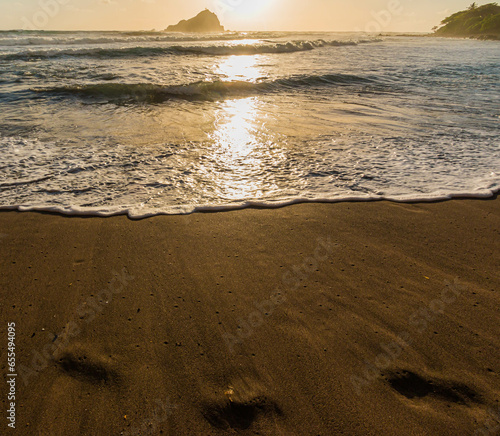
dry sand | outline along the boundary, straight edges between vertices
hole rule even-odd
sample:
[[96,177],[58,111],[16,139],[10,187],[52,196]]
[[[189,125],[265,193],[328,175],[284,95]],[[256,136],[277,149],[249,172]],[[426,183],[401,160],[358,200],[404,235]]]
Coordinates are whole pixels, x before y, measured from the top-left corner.
[[[491,435],[500,433],[500,334],[499,257],[500,199],[405,205],[385,202],[300,205],[273,210],[251,210],[184,216],[163,216],[142,220],[64,217],[50,214],[0,212],[0,231],[2,324],[16,322],[17,388],[17,429],[10,431],[3,416],[0,434],[45,435],[112,435],[127,434],[201,435],[222,434],[308,435]],[[2,373],[6,376],[6,328],[0,344]],[[6,383],[2,388],[2,409],[7,410]]]

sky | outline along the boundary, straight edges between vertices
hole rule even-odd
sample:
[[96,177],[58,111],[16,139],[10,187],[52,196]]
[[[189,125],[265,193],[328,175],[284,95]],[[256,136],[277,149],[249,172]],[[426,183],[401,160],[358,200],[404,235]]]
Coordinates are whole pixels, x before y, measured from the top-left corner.
[[428,32],[444,18],[452,13],[467,8],[471,0],[351,0],[347,1],[335,0],[0,0],[0,29],[73,30],[163,30],[170,24],[175,24],[182,19],[190,18],[206,8],[216,13],[227,30],[325,31],[410,32]]

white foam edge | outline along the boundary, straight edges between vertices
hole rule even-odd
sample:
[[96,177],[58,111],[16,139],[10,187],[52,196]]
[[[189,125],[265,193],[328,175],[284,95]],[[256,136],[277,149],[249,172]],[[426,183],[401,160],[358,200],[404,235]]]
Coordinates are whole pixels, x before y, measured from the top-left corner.
[[250,208],[273,209],[299,204],[310,203],[370,202],[379,201],[386,201],[398,203],[427,203],[438,202],[456,199],[485,199],[493,197],[500,191],[500,187],[492,189],[482,189],[470,192],[435,193],[412,195],[390,196],[366,195],[353,195],[339,196],[332,198],[323,197],[307,198],[296,198],[287,200],[265,201],[247,201],[229,204],[196,206],[192,205],[179,205],[167,206],[163,209],[153,210],[114,207],[110,208],[84,208],[76,206],[65,207],[48,205],[0,205],[0,210],[24,212],[39,212],[52,213],[71,216],[83,216],[106,217],[126,215],[131,219],[142,219],[162,215],[186,215],[201,212],[220,212],[238,210]]

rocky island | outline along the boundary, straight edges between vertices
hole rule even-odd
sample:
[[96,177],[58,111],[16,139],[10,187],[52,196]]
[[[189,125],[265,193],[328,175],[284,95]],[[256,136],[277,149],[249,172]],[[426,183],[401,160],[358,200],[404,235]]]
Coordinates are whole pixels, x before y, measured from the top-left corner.
[[477,6],[476,3],[472,3],[467,10],[458,12],[446,18],[441,22],[441,26],[438,26],[433,29],[436,36],[457,37],[465,37],[481,39],[487,39],[500,40],[500,6],[496,3],[491,3],[481,6]]
[[200,33],[219,32],[224,32],[224,26],[222,26],[216,14],[211,12],[207,8],[196,16],[190,19],[186,20],[181,20],[177,25],[171,25],[167,27],[166,31],[171,32],[196,32]]

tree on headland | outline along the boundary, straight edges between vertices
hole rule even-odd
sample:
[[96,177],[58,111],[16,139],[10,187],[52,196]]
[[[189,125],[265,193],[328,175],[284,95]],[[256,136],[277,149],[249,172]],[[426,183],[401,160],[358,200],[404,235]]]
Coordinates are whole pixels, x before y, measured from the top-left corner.
[[436,35],[441,36],[476,37],[479,38],[500,39],[500,6],[496,3],[490,3],[478,7],[474,1],[466,10],[458,12],[446,18],[441,22],[441,26],[434,28]]

